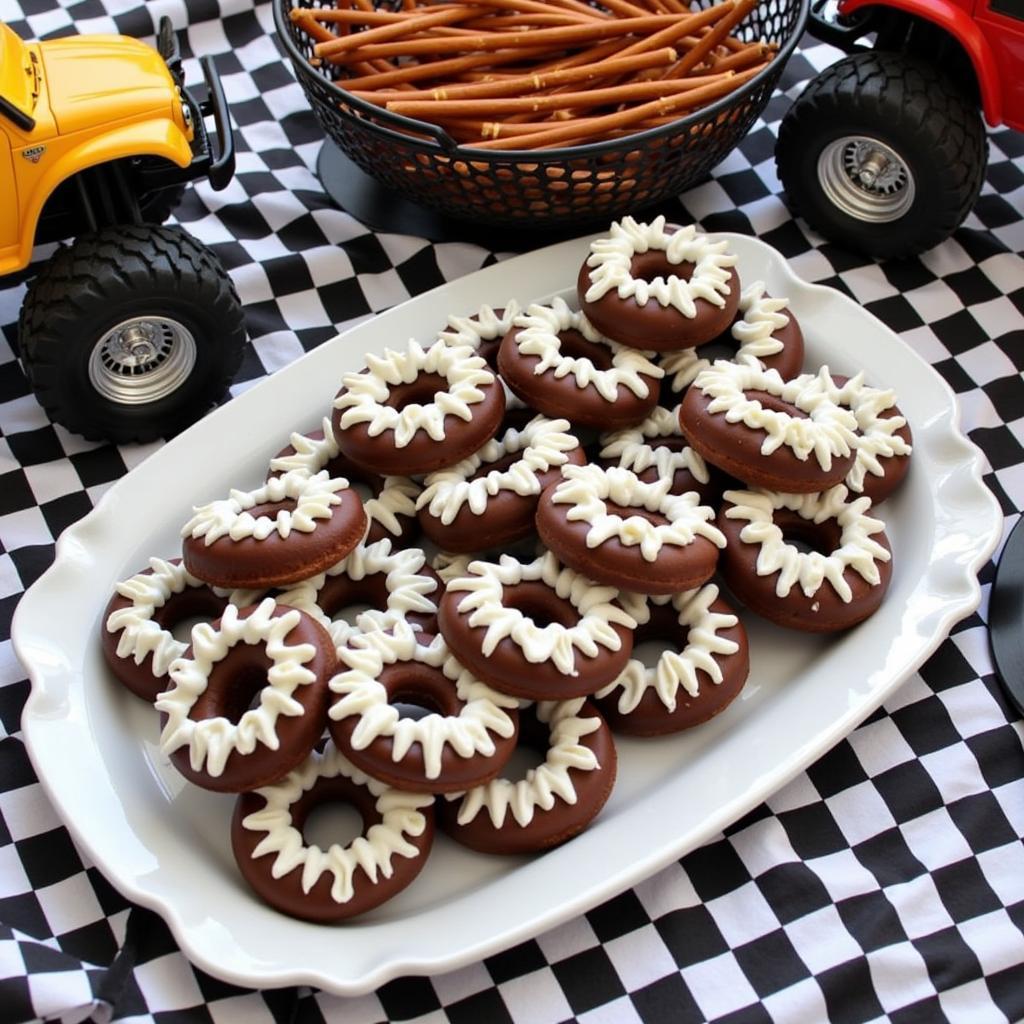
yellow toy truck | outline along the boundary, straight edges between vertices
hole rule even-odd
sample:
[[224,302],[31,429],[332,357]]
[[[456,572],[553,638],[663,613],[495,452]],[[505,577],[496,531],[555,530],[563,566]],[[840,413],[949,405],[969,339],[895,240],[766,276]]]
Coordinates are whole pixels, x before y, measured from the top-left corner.
[[[117,442],[145,441],[175,433],[205,412],[224,392],[240,362],[246,337],[242,310],[233,285],[214,254],[180,227],[163,225],[190,181],[205,176],[216,190],[227,186],[234,172],[234,145],[224,92],[210,58],[200,62],[210,98],[199,104],[185,87],[179,50],[169,18],[160,21],[156,49],[123,35],[79,36],[37,43],[25,42],[0,21],[0,275],[26,269],[36,244],[74,238],[41,266],[28,288],[19,319],[18,344],[22,364],[37,397],[53,420],[88,438],[105,438]],[[213,115],[217,137],[208,135],[204,119]]]

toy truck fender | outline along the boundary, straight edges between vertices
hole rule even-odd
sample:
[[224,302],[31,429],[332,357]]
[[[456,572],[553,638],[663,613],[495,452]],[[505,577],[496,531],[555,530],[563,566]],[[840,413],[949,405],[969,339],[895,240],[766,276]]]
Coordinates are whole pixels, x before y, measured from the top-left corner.
[[[1002,100],[996,59],[977,23],[965,9],[948,0],[885,0],[885,7],[892,8],[933,23],[943,29],[960,43],[971,62],[977,79],[983,112],[986,120],[992,127],[1003,123]],[[842,15],[853,15],[876,6],[875,0],[845,0],[840,7]]]
[[[56,153],[51,165],[40,172],[40,166],[47,164],[47,154],[43,152],[37,165],[18,159],[19,153],[32,146],[14,148],[12,154],[15,164],[15,186],[21,194],[24,222],[19,233],[19,245],[13,254],[0,252],[0,275],[17,271],[27,266],[30,260],[39,217],[47,200],[62,182],[88,168],[132,157],[154,157],[166,159],[180,168],[188,167],[194,157],[190,143],[179,127],[165,115],[148,120],[130,123],[75,143],[73,139],[54,139],[50,144]],[[64,141],[71,143],[64,149]]]

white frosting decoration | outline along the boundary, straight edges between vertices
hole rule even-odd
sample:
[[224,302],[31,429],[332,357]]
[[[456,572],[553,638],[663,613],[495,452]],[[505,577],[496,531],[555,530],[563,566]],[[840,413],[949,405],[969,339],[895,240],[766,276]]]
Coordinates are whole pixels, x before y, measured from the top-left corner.
[[656,442],[668,438],[683,440],[678,418],[679,407],[669,410],[657,405],[639,425],[602,435],[600,459],[619,459],[619,465],[639,475],[654,465],[659,477],[672,480],[678,470],[687,470],[700,484],[707,484],[711,477],[705,461],[698,453],[687,445],[677,452]]
[[[111,633],[120,632],[116,652],[119,658],[132,658],[136,665],[141,665],[147,655],[152,655],[152,673],[156,678],[166,675],[173,661],[184,654],[188,645],[176,639],[171,631],[160,626],[153,617],[157,609],[163,607],[172,596],[190,588],[205,587],[204,583],[188,573],[182,564],[154,557],[149,559],[150,572],[141,572],[115,585],[116,592],[132,603],[109,614],[104,627]],[[219,588],[210,588],[219,596],[240,607],[253,603],[261,592],[249,590],[226,591]]]
[[[888,550],[871,537],[884,530],[884,523],[865,514],[872,504],[869,498],[861,497],[849,503],[847,487],[840,484],[824,492],[804,495],[791,495],[761,490],[726,491],[724,497],[726,518],[746,521],[740,532],[741,542],[759,545],[755,571],[760,577],[780,573],[774,589],[778,597],[785,598],[796,584],[806,597],[812,597],[827,580],[844,603],[851,602],[853,594],[844,574],[849,569],[857,573],[870,585],[878,585],[881,579],[877,563],[890,561],[891,556]],[[841,529],[840,545],[827,555],[816,551],[805,552],[786,542],[782,530],[774,523],[774,512],[782,509],[794,511],[804,519],[817,524],[834,518]]]
[[[445,441],[444,419],[448,414],[467,422],[472,419],[471,405],[482,402],[486,394],[480,388],[495,383],[495,376],[469,346],[450,346],[439,340],[425,350],[416,340],[410,340],[404,353],[387,349],[383,356],[366,353],[367,372],[346,373],[343,377],[344,388],[334,400],[333,407],[342,411],[340,425],[343,430],[361,423],[367,423],[369,436],[375,437],[388,430],[393,430],[395,448],[405,448],[422,429],[433,441]],[[386,404],[392,387],[412,383],[422,374],[437,374],[447,381],[448,389],[435,392],[432,400],[426,403],[412,402],[400,411]]]
[[[348,903],[354,896],[354,878],[357,868],[362,868],[373,885],[380,876],[391,878],[393,857],[416,858],[422,851],[405,837],[421,837],[428,824],[423,811],[433,803],[432,795],[407,793],[388,786],[367,776],[348,761],[329,741],[322,754],[314,750],[304,763],[278,783],[255,791],[265,802],[264,808],[246,816],[241,823],[244,829],[265,834],[253,851],[252,859],[275,853],[270,875],[276,880],[301,867],[302,892],[307,895],[325,872],[332,875],[330,897],[336,903]],[[292,822],[291,807],[321,779],[331,779],[340,776],[347,777],[356,785],[367,788],[375,799],[375,809],[382,819],[344,847],[334,843],[325,851],[315,844],[307,844],[301,832]]]
[[[475,678],[453,658],[442,636],[434,636],[429,645],[421,644],[410,625],[399,619],[390,632],[370,630],[353,637],[348,647],[337,652],[342,670],[329,681],[329,689],[339,697],[328,712],[335,722],[354,715],[359,719],[350,739],[354,749],[363,750],[381,736],[392,740],[391,761],[400,762],[415,743],[421,744],[426,777],[433,780],[441,776],[443,751],[449,745],[459,757],[491,756],[496,750],[492,733],[507,739],[515,733],[515,725],[503,708],[518,708],[517,699],[500,694]],[[385,667],[402,663],[417,663],[439,669],[453,684],[457,698],[465,704],[457,716],[430,713],[418,719],[404,718],[388,700],[387,690],[377,679]]]
[[[278,604],[298,608],[318,620],[329,632],[337,649],[345,647],[353,636],[372,623],[385,630],[410,613],[437,614],[437,582],[421,572],[427,561],[422,550],[414,548],[392,551],[390,539],[385,539],[369,545],[359,544],[346,557],[324,572],[301,582],[276,598]],[[340,619],[332,620],[319,605],[320,592],[331,578],[343,575],[357,583],[369,577],[383,574],[388,595],[386,608],[382,610],[373,609],[360,613],[355,625]]]
[[[701,505],[698,493],[691,491],[678,495],[669,494],[672,479],[664,477],[653,483],[644,483],[632,471],[619,467],[605,469],[592,463],[584,466],[565,466],[562,472],[563,479],[553,490],[550,501],[572,506],[566,514],[567,521],[583,521],[589,525],[586,540],[587,548],[595,548],[614,536],[626,547],[639,546],[644,561],[654,562],[664,546],[683,547],[691,545],[699,535],[724,549],[727,540],[714,524],[715,512],[710,506]],[[654,523],[643,515],[622,515],[608,510],[608,503],[624,507],[642,509],[667,519],[665,523]]]
[[855,493],[863,492],[866,475],[885,476],[885,469],[879,459],[912,454],[912,446],[896,432],[906,425],[906,419],[900,415],[887,417],[882,414],[896,406],[896,395],[892,389],[879,389],[865,385],[863,371],[857,374],[840,387],[835,383],[827,367],[822,367],[816,376],[806,376],[812,387],[819,388],[832,402],[851,411],[856,419],[858,431],[854,443],[856,459],[844,482]]
[[[613,290],[621,300],[632,299],[641,307],[653,300],[663,307],[672,307],[688,319],[697,316],[696,302],[702,299],[719,308],[725,307],[725,299],[730,293],[730,270],[738,261],[738,257],[728,252],[727,241],[714,241],[691,224],[670,232],[666,230],[666,218],[662,214],[649,223],[638,222],[629,216],[611,224],[610,234],[592,242],[586,264],[590,269],[589,278],[590,284],[584,296],[585,302],[595,302]],[[671,273],[667,278],[659,276],[650,281],[632,276],[630,267],[634,256],[651,250],[663,251],[669,264],[692,263],[694,267],[690,281]]]
[[468,345],[476,353],[483,343],[500,339],[511,329],[512,319],[520,313],[520,307],[516,299],[509,299],[502,309],[502,316],[498,316],[494,308],[485,304],[480,307],[474,316],[460,316],[452,314],[448,315],[448,329],[439,333],[438,337],[449,345]]
[[[192,631],[192,656],[175,660],[170,667],[171,687],[156,699],[155,708],[168,716],[160,738],[161,753],[168,755],[182,747],[188,747],[191,768],[195,771],[205,770],[211,777],[220,777],[232,750],[244,755],[252,753],[259,741],[272,750],[279,749],[276,724],[278,716],[294,717],[304,714],[303,705],[293,696],[297,688],[315,682],[316,674],[303,666],[317,655],[313,644],[287,644],[284,639],[300,620],[299,610],[292,610],[276,616],[274,598],[265,598],[247,618],[239,619],[239,611],[233,604],[226,607],[217,629],[206,623],[197,624]],[[213,666],[223,660],[231,649],[240,643],[265,645],[266,654],[271,663],[257,706],[244,712],[236,724],[221,716],[194,721],[188,717],[191,709],[206,689]]]
[[[760,365],[761,361],[782,351],[785,345],[772,335],[790,322],[790,317],[780,312],[788,306],[789,298],[771,298],[766,295],[764,281],[756,281],[741,292],[738,309],[740,315],[731,326],[731,335],[739,345],[732,361]],[[712,360],[699,356],[700,346],[665,353],[658,361],[667,375],[671,375],[672,391],[681,392],[691,384],[698,374],[712,365]]]
[[[550,371],[558,379],[571,375],[580,390],[593,386],[605,400],[615,402],[620,385],[640,398],[646,398],[651,391],[645,378],[659,380],[664,376],[664,371],[653,363],[644,353],[612,342],[597,331],[582,313],[573,311],[561,297],[555,297],[551,305],[531,304],[525,312],[514,319],[514,341],[521,355],[538,357],[539,361],[533,370],[535,377]],[[590,358],[578,358],[562,353],[558,334],[569,330],[578,331],[587,341],[607,346],[611,353],[612,366],[606,370],[599,370]]]
[[502,776],[462,794],[446,794],[448,801],[461,800],[457,816],[458,825],[467,825],[485,808],[495,829],[503,828],[509,810],[518,827],[528,827],[538,810],[545,812],[552,810],[558,797],[571,806],[576,804],[578,797],[569,769],[587,772],[597,770],[601,767],[594,752],[582,742],[583,737],[597,731],[603,724],[598,716],[579,717],[584,698],[556,702],[538,702],[535,706],[536,717],[549,728],[549,744],[544,762],[536,768],[529,769],[523,778],[513,781]]
[[[486,628],[481,652],[488,658],[506,636],[520,648],[527,662],[537,664],[551,660],[561,674],[577,676],[576,651],[587,657],[597,656],[600,646],[616,652],[622,647],[620,637],[612,627],[614,623],[634,630],[637,619],[616,601],[620,593],[616,588],[597,585],[582,575],[562,566],[549,551],[531,562],[525,563],[503,554],[498,563],[476,560],[469,563],[466,574],[447,581],[448,591],[467,591],[456,608],[461,613],[468,613],[469,626]],[[504,588],[525,582],[541,582],[553,590],[558,597],[571,603],[579,616],[579,621],[569,628],[554,622],[541,627],[521,611],[503,604]]]
[[661,702],[670,713],[675,711],[680,687],[692,698],[699,695],[698,671],[704,671],[716,686],[724,680],[717,656],[735,654],[739,649],[739,644],[717,634],[721,630],[735,627],[739,621],[735,615],[713,611],[710,606],[719,598],[719,588],[711,583],[702,587],[672,595],[655,595],[648,599],[656,605],[672,604],[680,626],[686,628],[686,644],[682,650],[668,649],[662,653],[654,667],[648,667],[638,659],[631,659],[619,677],[597,693],[597,697],[604,698],[619,690],[617,706],[620,714],[628,714],[634,711],[648,690],[654,690]]
[[[181,530],[182,537],[203,538],[207,547],[225,535],[235,542],[250,537],[260,541],[275,533],[284,541],[294,532],[311,533],[316,529],[318,520],[331,519],[332,507],[343,502],[342,492],[350,488],[346,478],[330,478],[326,470],[312,475],[302,471],[293,471],[271,479],[253,491],[230,490],[228,499],[219,499],[205,505],[192,507],[194,514]],[[280,502],[294,502],[294,508],[278,510],[273,517],[266,515],[253,516],[248,510],[257,506]]]
[[[477,517],[485,512],[490,500],[501,491],[509,491],[522,496],[539,495],[542,485],[537,475],[562,466],[568,461],[567,452],[579,447],[579,440],[569,432],[569,420],[536,416],[520,431],[510,426],[500,438],[491,439],[477,452],[453,466],[428,475],[417,503],[417,509],[426,507],[431,515],[449,526],[466,504]],[[501,460],[510,455],[519,455],[518,459],[506,469],[492,469],[483,476],[471,479],[483,465]]]
[[[848,456],[856,443],[856,420],[852,413],[832,402],[820,388],[812,387],[806,377],[786,381],[774,370],[765,370],[759,366],[718,360],[710,368],[701,372],[692,385],[711,398],[708,408],[710,414],[724,414],[728,423],[742,423],[750,429],[763,430],[767,435],[761,445],[760,452],[767,456],[783,446],[790,448],[798,459],[805,461],[813,454],[822,470],[829,471],[834,456]],[[763,407],[760,401],[746,397],[745,391],[761,391],[781,399],[807,414],[805,418]]]
[[[411,518],[415,516],[415,500],[419,493],[419,487],[412,479],[402,476],[384,476],[380,493],[363,499],[363,506],[369,520],[377,523],[394,536],[399,537],[402,532],[402,524],[397,517],[402,516]],[[322,423],[323,439],[316,439],[297,432],[291,433],[289,442],[294,451],[288,455],[278,456],[270,461],[269,470],[276,472],[299,470],[314,474],[325,468],[328,463],[339,455],[339,448],[333,433],[330,418],[324,417]]]

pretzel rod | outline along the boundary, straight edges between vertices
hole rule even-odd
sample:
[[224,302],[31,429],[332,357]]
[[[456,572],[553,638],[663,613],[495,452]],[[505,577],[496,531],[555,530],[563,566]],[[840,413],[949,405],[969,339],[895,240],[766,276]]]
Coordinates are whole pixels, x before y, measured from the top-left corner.
[[663,77],[668,78],[682,77],[689,73],[717,44],[727,37],[731,30],[753,10],[759,0],[738,0],[734,8],[713,26],[708,33],[675,64],[664,73]]
[[373,58],[457,53],[461,50],[482,51],[548,44],[570,47],[590,40],[645,33],[671,27],[680,35],[693,31],[699,26],[723,16],[723,8],[731,11],[732,1],[685,19],[672,15],[650,15],[645,17],[613,19],[607,21],[519,32],[485,34],[457,39],[408,39],[378,44],[361,45],[361,40],[376,33],[393,33],[399,26],[389,26],[364,32],[329,43],[318,44],[315,50],[317,55],[337,61],[364,60]]
[[671,46],[688,36],[731,15],[734,10],[733,0],[725,1],[686,18],[673,17],[673,23],[661,30],[628,46],[622,50],[620,55],[625,56],[644,52],[664,46]]
[[[581,0],[548,0],[550,6],[559,7],[570,10],[576,10],[584,13],[588,11],[600,14]],[[623,0],[610,0],[602,5],[610,11],[623,11],[628,10],[635,13],[641,9]]]
[[397,114],[429,120],[447,117],[471,117],[545,111],[556,111],[574,107],[589,106],[595,107],[637,100],[648,100],[700,88],[730,75],[727,71],[717,75],[697,77],[677,81],[635,82],[606,88],[526,97],[494,98],[460,100],[404,99],[387,102],[387,109]]
[[[609,14],[585,5],[581,7],[571,6],[567,7],[543,0],[472,0],[477,6],[513,12],[524,12],[549,13],[553,10],[560,11],[568,16],[574,16],[584,22],[609,19]],[[427,10],[442,6],[449,0],[443,0],[438,3],[428,2],[418,9]]]
[[406,65],[384,73],[354,77],[343,80],[340,84],[348,91],[365,90],[397,85],[457,74],[469,69],[517,62],[528,56],[548,56],[553,50],[550,46],[517,50],[511,50],[506,53],[493,53],[469,55],[415,65]]
[[765,62],[765,58],[770,57],[774,52],[770,46],[759,42],[748,44],[745,49],[732,52],[729,56],[716,59],[711,65],[712,71],[740,70],[757,63]]
[[650,67],[663,66],[671,63],[675,58],[675,51],[669,47],[652,53],[623,58],[611,58],[598,63],[541,74],[528,75],[502,81],[432,89],[429,93],[430,100],[456,100],[513,97],[525,92],[536,91],[566,84],[585,82],[590,79],[613,74],[624,74]]
[[467,29],[476,29],[513,30],[521,26],[526,27],[534,25],[572,25],[590,23],[569,12],[558,13],[554,12],[539,13],[533,12],[525,12],[520,14],[498,15],[489,12],[482,18],[465,23]]
[[619,54],[624,47],[624,41],[619,39],[613,39],[579,51],[569,56],[563,54],[555,59],[536,65],[523,73],[545,73],[550,71],[570,68],[596,62],[610,56]]
[[579,137],[583,129],[591,141],[609,131],[633,125],[653,116],[660,116],[697,106],[726,94],[751,77],[752,70],[738,73],[727,72],[721,81],[679,94],[648,102],[629,109],[593,118],[581,118],[563,126],[540,130],[526,136],[502,137],[502,126],[500,122],[485,124],[485,140],[475,148],[490,150],[529,149],[550,145],[565,145],[565,140]]
[[[400,16],[399,21],[316,45],[314,49],[316,56],[333,59],[357,47],[364,47],[369,49],[372,44],[385,44],[390,40],[399,38],[433,26],[450,24],[476,17],[481,13],[481,9],[475,6],[460,5],[448,7],[428,13],[409,16]],[[390,56],[390,54],[375,54],[375,56]]]

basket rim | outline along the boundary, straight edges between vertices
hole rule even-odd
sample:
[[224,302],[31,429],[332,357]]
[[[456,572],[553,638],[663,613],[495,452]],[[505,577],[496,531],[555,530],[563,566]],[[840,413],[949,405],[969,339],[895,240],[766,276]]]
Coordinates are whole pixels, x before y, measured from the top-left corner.
[[[356,97],[337,83],[317,73],[297,47],[289,30],[287,12],[302,5],[294,0],[273,0],[272,10],[278,37],[296,70],[300,85],[305,75],[313,75],[337,101],[370,116],[363,125],[385,136],[398,137],[407,144],[411,142],[451,159],[492,163],[510,161],[540,163],[585,158],[619,150],[629,150],[711,119],[722,111],[740,102],[770,78],[780,75],[805,30],[811,0],[793,0],[798,9],[793,29],[772,60],[762,71],[732,92],[695,111],[668,124],[614,139],[561,148],[490,150],[459,144],[439,125],[395,113]],[[428,137],[411,139],[408,130]]]

